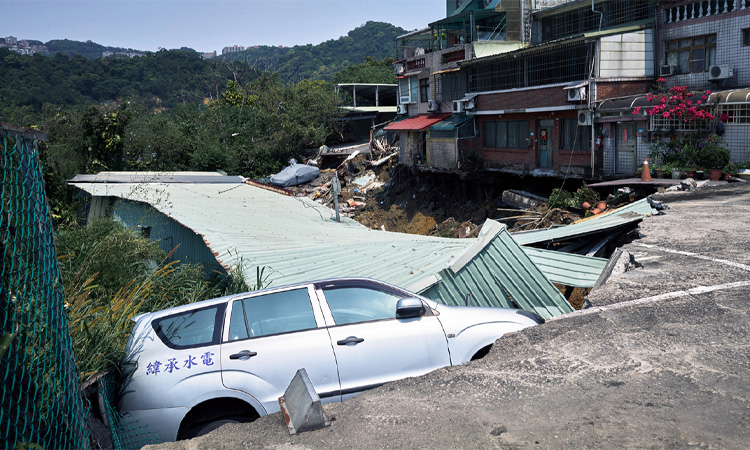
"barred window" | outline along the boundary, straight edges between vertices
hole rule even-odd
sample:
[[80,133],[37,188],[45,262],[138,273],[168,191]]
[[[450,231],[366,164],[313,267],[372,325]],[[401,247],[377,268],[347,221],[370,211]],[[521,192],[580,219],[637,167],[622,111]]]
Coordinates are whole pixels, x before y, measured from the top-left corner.
[[678,73],[690,73],[707,72],[710,66],[715,64],[716,52],[716,34],[691,38],[674,40],[666,42],[666,60],[668,65],[674,65],[678,67]]
[[738,104],[720,104],[718,111],[719,115],[726,114],[728,117],[727,123],[735,125],[750,125],[750,104],[746,103],[740,103]]
[[429,97],[429,78],[419,79],[419,91],[420,101],[421,103],[425,103],[428,101]]
[[528,121],[489,121],[484,123],[485,146],[496,148],[505,148],[514,149],[527,147],[526,140],[528,133]]

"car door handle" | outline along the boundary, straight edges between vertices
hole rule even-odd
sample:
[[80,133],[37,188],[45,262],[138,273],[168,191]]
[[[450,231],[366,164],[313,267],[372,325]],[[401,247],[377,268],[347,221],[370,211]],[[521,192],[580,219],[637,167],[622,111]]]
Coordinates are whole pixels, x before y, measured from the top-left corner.
[[237,353],[230,355],[230,360],[244,359],[249,359],[249,358],[257,355],[257,352],[253,352],[248,350],[244,350]]
[[354,336],[350,336],[345,339],[337,341],[338,346],[339,345],[343,345],[356,344],[363,342],[365,340],[362,338],[358,338]]

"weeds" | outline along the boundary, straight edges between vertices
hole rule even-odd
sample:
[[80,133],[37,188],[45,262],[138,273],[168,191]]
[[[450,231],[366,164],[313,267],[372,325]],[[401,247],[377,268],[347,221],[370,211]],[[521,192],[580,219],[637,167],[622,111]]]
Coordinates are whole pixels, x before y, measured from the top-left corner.
[[[197,265],[181,265],[178,261],[166,262],[171,255],[165,253],[154,244],[136,234],[115,220],[103,219],[83,229],[63,231],[58,235],[57,244],[71,335],[79,373],[82,378],[116,366],[121,358],[125,343],[132,329],[132,318],[141,313],[155,311],[216,297],[251,290],[244,277],[245,264],[242,260],[227,274],[214,274],[206,280],[204,267]],[[257,267],[255,289],[265,287],[267,280],[262,269]]]

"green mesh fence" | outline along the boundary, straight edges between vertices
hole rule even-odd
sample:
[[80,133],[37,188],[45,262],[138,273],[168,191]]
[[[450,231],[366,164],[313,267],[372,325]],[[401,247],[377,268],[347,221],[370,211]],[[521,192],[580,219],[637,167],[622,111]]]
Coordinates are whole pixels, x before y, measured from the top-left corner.
[[115,404],[117,385],[113,375],[109,374],[99,380],[99,388],[102,400],[102,415],[106,417],[106,421],[109,426],[112,436],[113,448],[117,450],[123,450],[138,449],[145,445],[159,443],[158,437],[145,426],[140,425],[137,420],[134,420],[127,416],[123,417],[116,409]]
[[6,126],[0,129],[3,152],[2,182],[0,205],[0,249],[3,258],[0,276],[0,377],[2,384],[0,411],[0,448],[90,449],[87,431],[87,404],[81,396],[64,306],[63,293],[56,257],[49,211],[44,191],[36,141],[33,133],[9,133]]

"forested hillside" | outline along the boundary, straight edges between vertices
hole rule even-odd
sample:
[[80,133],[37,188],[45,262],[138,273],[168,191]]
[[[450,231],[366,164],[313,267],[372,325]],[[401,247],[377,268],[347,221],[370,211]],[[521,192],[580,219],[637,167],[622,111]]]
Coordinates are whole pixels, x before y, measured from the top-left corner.
[[65,39],[55,40],[48,41],[45,45],[52,56],[57,53],[61,53],[68,56],[81,55],[88,59],[94,59],[102,57],[102,53],[106,51],[116,53],[120,52],[141,53],[146,53],[141,51],[129,48],[111,47],[104,46],[90,41],[83,42]]
[[407,31],[387,23],[370,21],[351,31],[345,36],[316,45],[300,45],[289,48],[283,48],[264,46],[246,49],[244,52],[232,53],[219,57],[232,60],[243,59],[261,69],[278,73],[282,79],[289,81],[298,81],[302,79],[331,80],[335,74],[348,66],[364,62],[367,57],[377,60],[396,57],[395,38]]

